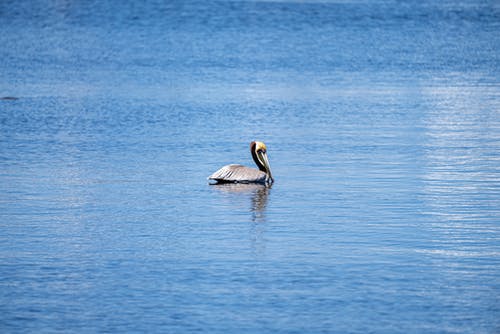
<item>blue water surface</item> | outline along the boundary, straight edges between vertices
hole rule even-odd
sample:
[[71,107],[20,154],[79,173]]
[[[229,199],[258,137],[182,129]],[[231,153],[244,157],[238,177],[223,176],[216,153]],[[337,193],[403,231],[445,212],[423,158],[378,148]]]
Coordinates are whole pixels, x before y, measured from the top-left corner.
[[[500,4],[496,1],[391,1],[94,1],[0,1],[0,333],[127,333],[499,333],[500,327]],[[226,163],[253,165],[248,144],[255,139],[266,143],[275,183],[271,188],[254,185],[208,186],[206,177]]]

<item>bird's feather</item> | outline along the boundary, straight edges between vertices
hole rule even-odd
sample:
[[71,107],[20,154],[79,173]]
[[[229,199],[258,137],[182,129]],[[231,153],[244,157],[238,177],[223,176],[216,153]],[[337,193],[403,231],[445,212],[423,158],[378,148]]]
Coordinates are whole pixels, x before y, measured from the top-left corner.
[[267,179],[267,174],[257,169],[235,164],[230,164],[232,165],[227,165],[218,170],[208,177],[209,180],[214,180],[220,183],[226,182],[243,183],[265,183]]

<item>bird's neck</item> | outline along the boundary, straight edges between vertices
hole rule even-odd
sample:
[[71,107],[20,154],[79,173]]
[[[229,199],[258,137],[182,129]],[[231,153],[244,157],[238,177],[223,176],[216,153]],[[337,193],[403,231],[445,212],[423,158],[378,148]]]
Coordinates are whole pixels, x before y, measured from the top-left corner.
[[258,158],[256,153],[254,149],[251,150],[252,156],[252,157],[255,163],[258,167],[260,171],[262,171],[266,173],[268,172],[264,165],[262,164]]

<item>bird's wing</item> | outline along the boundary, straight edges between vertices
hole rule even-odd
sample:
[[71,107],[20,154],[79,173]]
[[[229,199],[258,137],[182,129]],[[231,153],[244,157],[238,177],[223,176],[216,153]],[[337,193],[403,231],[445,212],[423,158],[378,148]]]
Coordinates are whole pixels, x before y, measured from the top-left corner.
[[228,182],[255,183],[253,182],[261,183],[265,183],[267,177],[266,173],[263,172],[257,169],[251,168],[241,165],[231,164],[223,167],[208,177],[208,179],[217,181],[218,182]]

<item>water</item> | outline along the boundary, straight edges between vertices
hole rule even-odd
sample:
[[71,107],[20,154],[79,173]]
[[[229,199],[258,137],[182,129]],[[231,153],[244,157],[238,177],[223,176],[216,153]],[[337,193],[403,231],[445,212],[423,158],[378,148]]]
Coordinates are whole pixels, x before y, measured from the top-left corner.
[[[30,332],[293,333],[497,333],[500,329],[500,36],[500,7],[497,1],[179,1],[138,3],[118,1],[0,2],[0,97],[18,97],[0,100],[0,331],[4,333]],[[255,186],[208,186],[206,176],[227,163],[253,164],[247,147],[252,140],[265,141],[276,182],[271,188]]]

